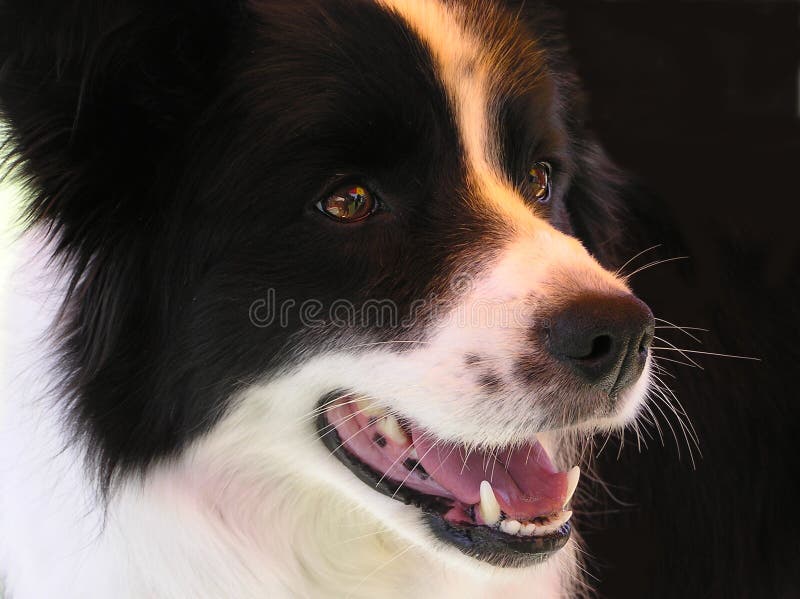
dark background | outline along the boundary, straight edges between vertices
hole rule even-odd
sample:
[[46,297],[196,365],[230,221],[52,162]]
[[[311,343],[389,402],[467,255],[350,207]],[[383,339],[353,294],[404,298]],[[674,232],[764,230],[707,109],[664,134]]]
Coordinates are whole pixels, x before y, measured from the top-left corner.
[[[796,512],[800,499],[792,490],[800,477],[797,373],[800,362],[800,312],[798,308],[800,261],[800,97],[800,5],[793,2],[734,3],[566,2],[566,30],[589,97],[592,128],[616,162],[633,175],[634,250],[664,244],[635,263],[686,255],[690,258],[656,266],[632,278],[633,287],[651,306],[656,316],[681,325],[703,327],[699,344],[676,330],[658,329],[658,334],[682,348],[759,357],[757,362],[690,354],[704,369],[663,362],[675,378],[663,377],[679,397],[698,433],[701,455],[693,468],[683,436],[673,415],[679,444],[661,416],[664,445],[651,425],[647,448],[638,453],[634,435],[627,434],[624,449],[613,439],[598,457],[597,471],[609,488],[590,482],[595,500],[580,522],[589,551],[590,580],[605,598],[680,597],[800,597],[800,544]],[[685,361],[676,351],[656,351],[657,355]]]

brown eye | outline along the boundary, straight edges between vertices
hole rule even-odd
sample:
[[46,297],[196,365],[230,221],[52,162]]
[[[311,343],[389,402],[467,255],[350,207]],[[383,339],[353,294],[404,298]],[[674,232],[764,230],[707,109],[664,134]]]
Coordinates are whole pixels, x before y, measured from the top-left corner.
[[375,210],[377,205],[374,197],[370,191],[359,185],[346,185],[338,189],[326,198],[317,203],[317,208],[328,216],[341,222],[357,222],[370,216]]
[[534,164],[528,172],[528,182],[534,197],[539,203],[545,203],[550,200],[551,190],[551,165],[547,162],[541,161]]

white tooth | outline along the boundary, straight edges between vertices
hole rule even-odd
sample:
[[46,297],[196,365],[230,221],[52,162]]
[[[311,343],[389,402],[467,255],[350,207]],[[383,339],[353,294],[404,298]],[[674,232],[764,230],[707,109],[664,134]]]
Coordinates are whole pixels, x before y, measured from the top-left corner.
[[530,522],[521,526],[520,531],[519,529],[519,534],[523,536],[532,536],[537,529],[537,527],[534,523]]
[[381,417],[386,411],[377,406],[370,399],[361,398],[356,401],[356,407],[360,414],[362,414],[368,418],[371,417]]
[[519,521],[511,519],[506,519],[501,522],[500,527],[502,531],[508,534],[513,535],[517,534],[521,527],[521,523]]
[[415,447],[411,446],[408,450],[406,455],[410,458],[416,460],[420,459],[419,458],[418,454]]
[[480,485],[480,497],[479,512],[484,522],[488,525],[494,525],[499,522],[501,515],[501,510],[493,491],[489,481],[483,480]]
[[566,497],[564,501],[565,508],[571,500],[577,487],[580,477],[580,470],[579,466],[574,466],[567,474],[567,490]]
[[400,426],[396,418],[390,415],[387,415],[377,423],[377,429],[387,438],[397,444],[404,445],[408,443],[408,439],[405,433]]
[[537,526],[535,532],[536,536],[545,536],[552,533],[556,531],[560,528],[561,524],[555,523],[557,524],[551,524],[541,525]]
[[572,511],[567,510],[561,512],[555,517],[550,520],[547,524],[538,526],[536,528],[536,536],[542,536],[547,535],[557,531],[565,523],[572,517]]

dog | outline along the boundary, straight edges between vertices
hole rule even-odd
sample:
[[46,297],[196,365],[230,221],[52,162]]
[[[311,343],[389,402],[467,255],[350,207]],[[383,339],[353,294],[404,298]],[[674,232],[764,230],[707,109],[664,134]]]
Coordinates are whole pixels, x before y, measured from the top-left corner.
[[9,294],[7,397],[1,441],[0,569],[13,599],[119,597],[567,597],[581,593],[578,546],[580,449],[594,433],[618,430],[636,420],[649,390],[654,316],[615,270],[624,244],[624,178],[585,128],[582,96],[553,12],[534,3],[475,0],[276,0],[187,3],[2,0],[0,4],[0,108],[7,127],[6,161],[26,191],[26,232],[16,246],[21,262]]

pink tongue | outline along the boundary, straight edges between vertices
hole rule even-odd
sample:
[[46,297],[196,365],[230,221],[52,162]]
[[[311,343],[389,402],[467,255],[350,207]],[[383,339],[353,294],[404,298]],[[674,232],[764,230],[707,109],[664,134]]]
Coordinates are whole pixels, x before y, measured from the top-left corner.
[[480,500],[479,488],[483,479],[490,482],[503,512],[509,517],[521,520],[529,520],[539,516],[545,516],[561,510],[565,502],[567,487],[567,474],[557,470],[542,446],[536,441],[517,448],[513,451],[505,450],[496,455],[474,450],[465,458],[466,449],[461,446],[440,446],[420,429],[414,428],[412,432],[413,442],[423,467],[436,481],[460,501],[469,504],[477,504]]

